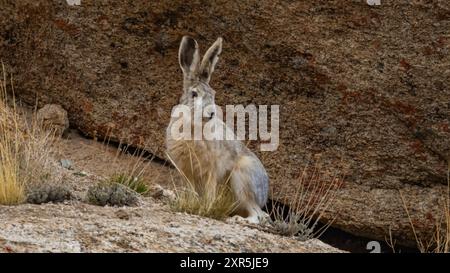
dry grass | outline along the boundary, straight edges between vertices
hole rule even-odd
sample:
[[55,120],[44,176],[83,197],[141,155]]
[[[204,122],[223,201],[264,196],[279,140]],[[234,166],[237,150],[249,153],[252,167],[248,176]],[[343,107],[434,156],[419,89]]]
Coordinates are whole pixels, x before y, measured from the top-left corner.
[[447,172],[447,186],[446,195],[443,201],[442,206],[442,213],[441,218],[437,220],[435,224],[435,228],[431,237],[427,240],[420,238],[417,232],[408,209],[403,193],[399,191],[401,200],[406,213],[416,241],[417,246],[420,252],[425,253],[450,253],[450,160]]
[[[152,149],[142,148],[143,149],[131,148],[130,146],[119,143],[113,161],[111,165],[119,167],[119,169],[105,179],[106,182],[121,184],[144,196],[146,196],[150,191],[150,187],[160,178],[161,172],[151,173],[151,179],[149,179],[149,175],[147,171],[153,162],[155,155],[145,152]],[[119,161],[123,160],[124,157],[128,157],[127,164],[115,164]],[[103,146],[107,149],[110,145],[110,139],[104,141]]]
[[[180,175],[183,183],[179,185],[172,179],[175,197],[170,203],[173,210],[198,215],[215,219],[222,220],[232,215],[238,205],[233,195],[228,182],[232,173],[223,184],[219,184],[209,175],[201,179],[203,181],[191,181],[175,163],[168,154],[167,156]],[[194,166],[193,161],[197,159],[198,165],[200,162],[192,149],[189,149],[192,154],[191,159],[190,166]],[[202,191],[198,188],[211,189],[208,191]]]
[[388,239],[385,235],[385,239],[386,243],[390,248],[392,252],[392,253],[396,253],[397,252],[396,250],[396,246],[397,242],[394,238],[393,240],[392,228],[390,226],[389,228],[389,237]]
[[301,240],[306,240],[320,237],[323,233],[332,223],[334,219],[328,220],[321,228],[316,228],[324,215],[324,212],[332,206],[336,198],[338,191],[342,184],[343,177],[333,176],[328,179],[320,173],[320,167],[316,164],[311,171],[306,167],[298,178],[295,184],[296,186],[294,192],[286,192],[291,188],[286,187],[282,188],[277,196],[284,196],[284,198],[276,200],[272,198],[271,208],[269,212],[270,218],[268,221],[268,226],[271,231],[286,236],[295,236]]
[[171,201],[171,206],[174,210],[207,217],[215,219],[222,220],[230,216],[233,212],[235,210],[236,204],[228,186],[218,186],[215,198],[208,198],[207,195],[197,193],[194,188],[188,185],[192,185],[193,184],[189,182],[187,187],[175,187],[175,199]]
[[[2,79],[0,79],[0,204],[11,205],[22,203],[26,200],[27,191],[31,188],[39,184],[46,183],[53,178],[54,163],[51,158],[52,150],[52,144],[54,140],[54,134],[41,130],[34,115],[28,123],[24,113],[19,113],[15,101],[12,77],[9,81],[4,68],[2,64]],[[8,94],[12,94],[11,102],[8,99]]]

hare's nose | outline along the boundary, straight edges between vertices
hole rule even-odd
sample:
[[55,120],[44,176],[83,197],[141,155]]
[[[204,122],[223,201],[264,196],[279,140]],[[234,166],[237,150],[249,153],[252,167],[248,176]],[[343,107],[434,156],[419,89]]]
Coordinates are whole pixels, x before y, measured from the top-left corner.
[[210,118],[211,119],[215,116],[215,112],[211,112],[210,115],[209,119]]

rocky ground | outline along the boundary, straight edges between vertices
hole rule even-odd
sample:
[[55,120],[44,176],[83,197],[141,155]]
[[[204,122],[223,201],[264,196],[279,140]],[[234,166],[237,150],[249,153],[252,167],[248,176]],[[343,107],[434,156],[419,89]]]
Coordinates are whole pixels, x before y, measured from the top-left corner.
[[[230,221],[220,221],[183,213],[173,212],[165,200],[155,197],[142,197],[137,207],[103,207],[91,205],[84,202],[86,190],[103,177],[111,174],[120,169],[141,164],[142,160],[135,157],[117,155],[117,148],[91,140],[86,139],[73,132],[59,143],[59,158],[71,161],[63,170],[64,179],[63,183],[73,189],[74,199],[57,204],[50,203],[39,205],[26,204],[17,206],[0,206],[0,252],[339,252],[341,251],[316,239],[303,242],[293,238],[285,237],[266,232],[260,228]],[[168,186],[173,170],[155,162],[145,163],[147,176],[152,178],[151,182]]]
[[327,245],[316,239],[303,242],[297,240],[268,233],[249,227],[171,211],[168,207],[148,197],[139,207],[102,207],[86,204],[79,201],[70,201],[62,204],[26,205],[11,207],[0,206],[0,213],[2,220],[0,224],[0,252],[302,252],[340,252],[335,248]]

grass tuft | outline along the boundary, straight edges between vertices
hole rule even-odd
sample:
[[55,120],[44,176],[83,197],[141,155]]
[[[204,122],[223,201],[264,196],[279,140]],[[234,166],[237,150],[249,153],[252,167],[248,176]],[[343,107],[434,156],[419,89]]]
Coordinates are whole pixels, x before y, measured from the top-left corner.
[[[7,80],[7,76],[2,63],[2,77],[0,77],[0,204],[9,205],[13,205],[22,203],[26,200],[27,192],[36,185],[46,183],[52,179],[54,167],[51,155],[53,153],[52,146],[54,139],[50,133],[42,131],[34,115],[29,122],[25,114],[18,111],[15,101],[13,84],[13,80]],[[11,101],[8,100],[8,95],[12,95]]]
[[321,236],[332,223],[334,219],[325,220],[325,224],[318,229],[318,225],[325,213],[334,204],[338,190],[341,186],[343,181],[342,177],[333,176],[328,179],[319,172],[320,168],[317,164],[310,172],[306,167],[297,180],[294,192],[287,192],[287,186],[281,189],[278,196],[285,196],[280,200],[271,199],[271,209],[268,209],[270,218],[267,221],[266,225],[271,232],[286,236],[294,236],[300,240],[305,241],[312,238],[317,238]]
[[[232,215],[238,205],[237,201],[235,199],[228,182],[231,175],[229,175],[227,180],[223,183],[218,184],[217,182],[209,173],[200,179],[202,181],[193,181],[193,178],[188,178],[186,174],[179,168],[169,155],[167,155],[172,164],[173,164],[180,175],[182,179],[181,185],[177,184],[172,180],[173,184],[175,197],[170,201],[170,205],[173,210],[220,220],[223,220]],[[190,166],[194,166],[194,160],[197,160],[195,165],[201,165],[201,164],[193,149],[189,149],[193,156],[190,156]]]
[[194,188],[188,186],[183,188],[179,187],[175,189],[175,198],[170,203],[173,210],[220,220],[222,220],[230,216],[236,208],[236,203],[229,187],[225,186],[219,186],[215,198],[210,198],[206,195],[197,193]]
[[119,174],[115,174],[108,179],[109,182],[114,183],[121,184],[129,188],[142,195],[147,195],[150,189],[149,190],[149,185],[144,179],[142,176],[131,176],[125,173],[117,173]]

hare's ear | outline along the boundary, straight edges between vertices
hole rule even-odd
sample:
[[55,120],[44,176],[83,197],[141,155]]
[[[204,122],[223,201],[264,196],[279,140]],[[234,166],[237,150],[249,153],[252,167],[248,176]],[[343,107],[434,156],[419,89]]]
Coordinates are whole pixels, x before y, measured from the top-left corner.
[[222,39],[220,36],[208,50],[205,54],[202,60],[200,67],[199,74],[200,80],[201,80],[206,83],[209,83],[212,74],[214,70],[216,64],[219,58],[218,56],[219,56],[222,50]]
[[182,40],[180,44],[179,53],[179,62],[185,78],[192,78],[194,75],[198,66],[199,60],[200,59],[199,54],[198,44],[197,44],[196,40],[188,36],[183,36]]

